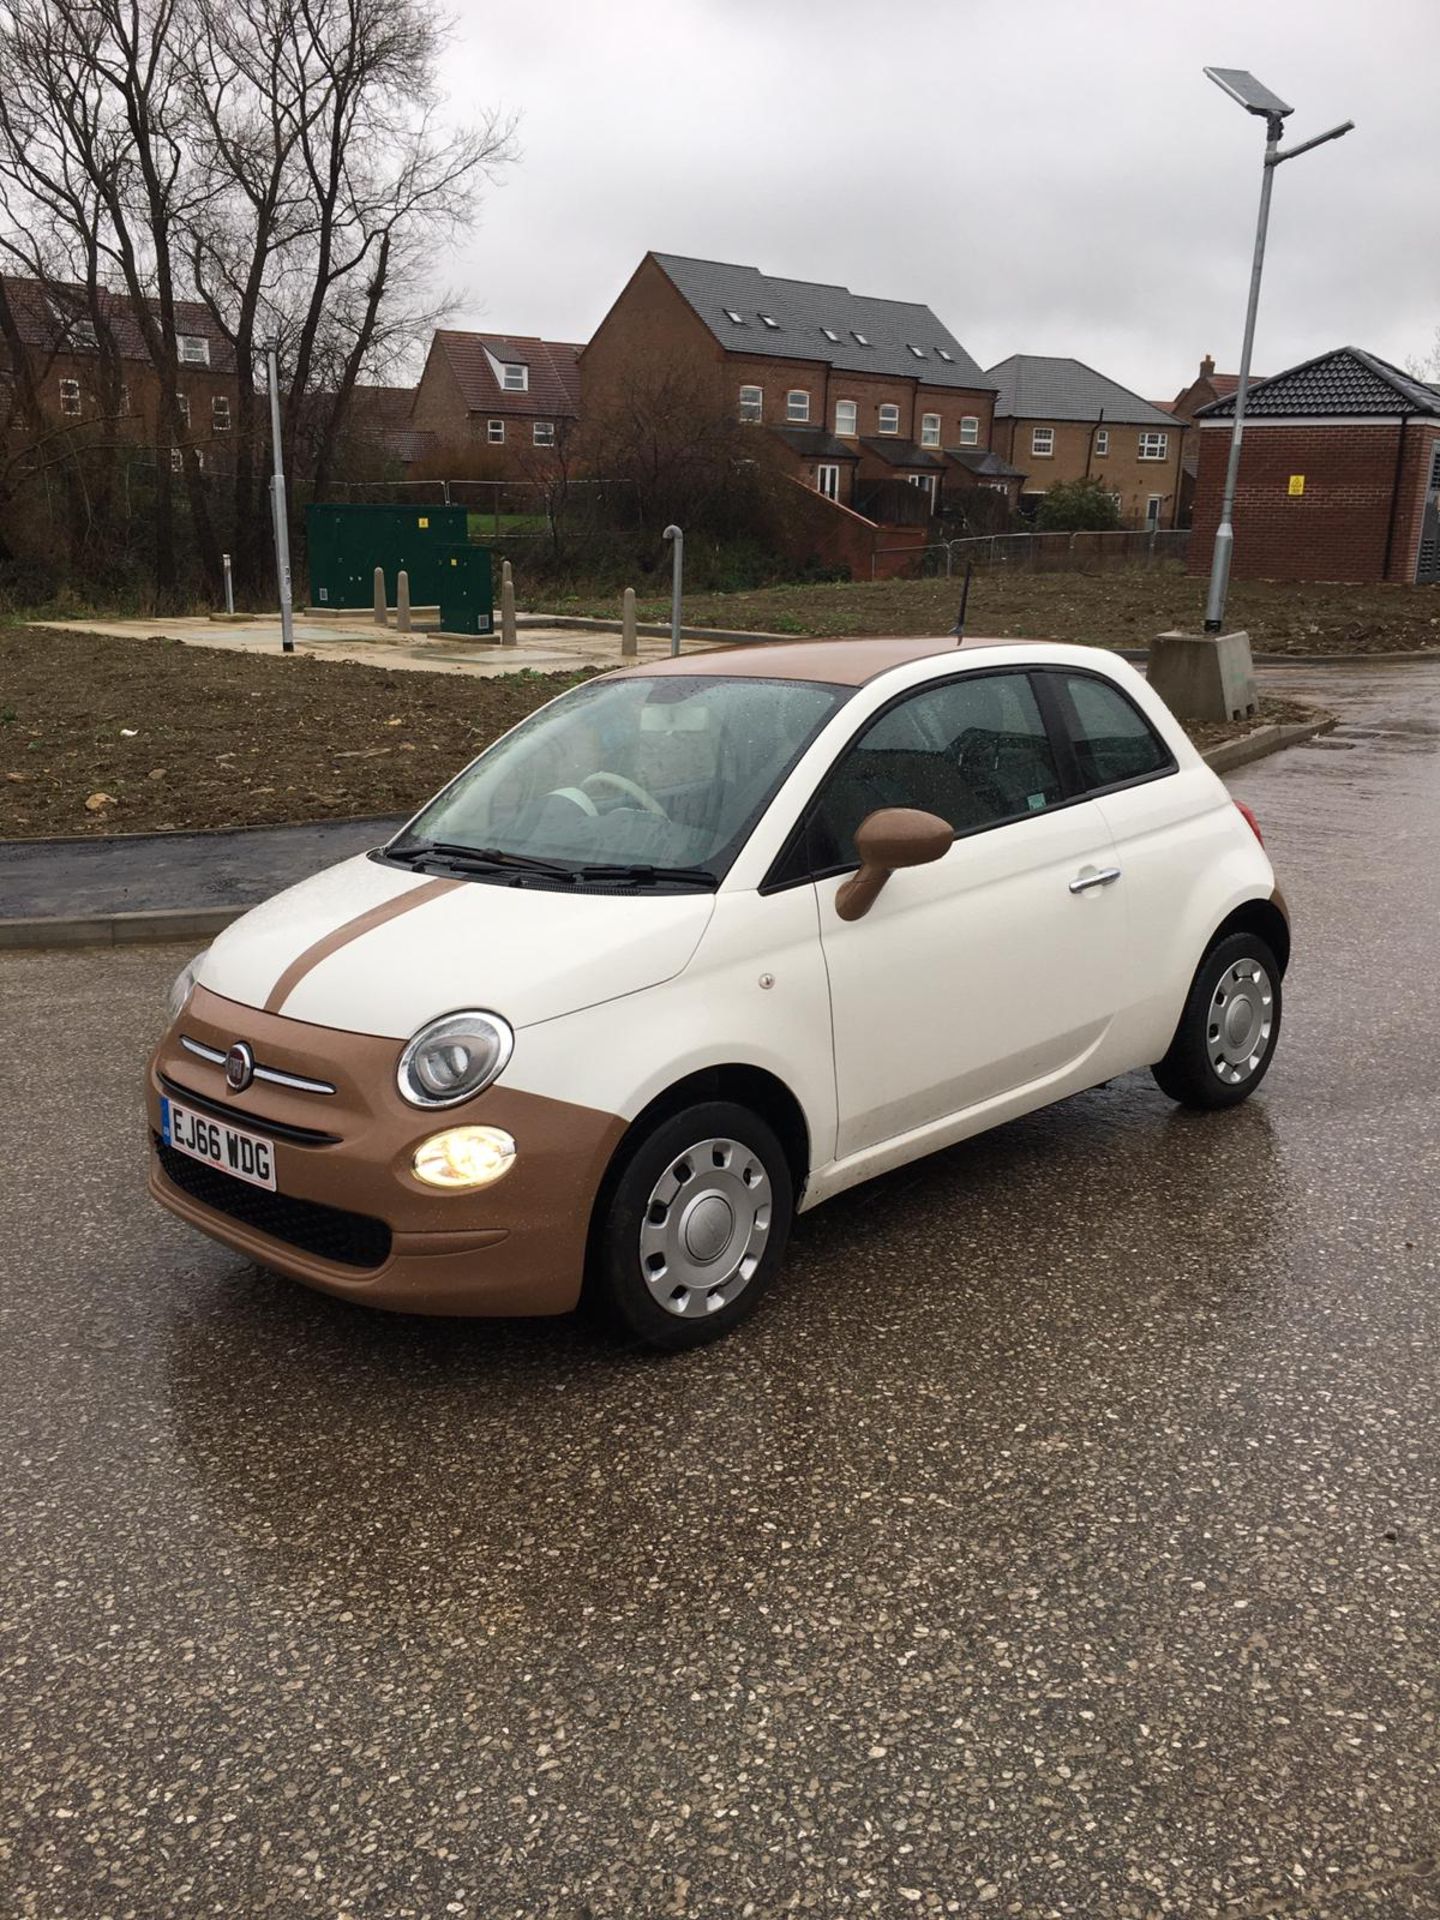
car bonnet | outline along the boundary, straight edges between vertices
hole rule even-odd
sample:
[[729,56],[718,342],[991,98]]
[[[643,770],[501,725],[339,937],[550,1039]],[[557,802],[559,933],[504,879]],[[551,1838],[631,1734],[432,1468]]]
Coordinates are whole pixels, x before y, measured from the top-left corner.
[[417,875],[361,856],[322,873],[256,907],[219,936],[199,967],[200,984],[224,998],[309,1023],[403,1039],[440,1013],[468,1007],[489,1008],[519,1028],[658,985],[686,967],[713,912],[713,894],[573,891]]

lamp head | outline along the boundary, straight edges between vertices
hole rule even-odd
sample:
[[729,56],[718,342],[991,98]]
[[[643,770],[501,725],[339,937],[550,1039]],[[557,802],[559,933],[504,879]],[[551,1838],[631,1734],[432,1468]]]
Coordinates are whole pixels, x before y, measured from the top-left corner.
[[1246,70],[1206,66],[1204,73],[1209,78],[1250,113],[1269,119],[1284,119],[1295,110],[1267,88]]

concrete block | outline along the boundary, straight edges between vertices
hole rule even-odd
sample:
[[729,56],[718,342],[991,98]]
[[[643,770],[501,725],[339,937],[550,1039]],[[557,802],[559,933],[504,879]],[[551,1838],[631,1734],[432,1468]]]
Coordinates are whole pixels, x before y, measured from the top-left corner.
[[1258,711],[1258,695],[1249,636],[1244,630],[1220,635],[1193,635],[1170,631],[1156,637],[1149,650],[1147,676],[1150,685],[1178,718],[1219,721],[1243,718]]

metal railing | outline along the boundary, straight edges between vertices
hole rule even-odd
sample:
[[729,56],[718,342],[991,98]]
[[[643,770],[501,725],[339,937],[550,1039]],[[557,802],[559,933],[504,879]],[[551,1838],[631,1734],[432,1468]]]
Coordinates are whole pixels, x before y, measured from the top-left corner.
[[1033,571],[1062,571],[1186,560],[1190,536],[1189,529],[1140,529],[967,536],[920,547],[902,546],[876,548],[871,557],[871,576],[874,580],[881,555],[906,555],[916,561],[914,572],[919,577],[952,577],[957,567],[971,560],[976,566],[1001,566]]

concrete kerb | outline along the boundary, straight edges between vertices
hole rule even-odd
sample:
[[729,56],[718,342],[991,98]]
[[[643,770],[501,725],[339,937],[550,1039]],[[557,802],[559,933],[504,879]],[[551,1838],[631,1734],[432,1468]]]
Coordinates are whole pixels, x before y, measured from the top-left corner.
[[[198,909],[171,909],[106,915],[0,920],[0,950],[45,950],[153,944],[212,938],[250,909],[247,905]],[[1218,773],[1227,772],[1330,731],[1337,723],[1337,716],[1326,714],[1313,721],[1263,726],[1238,739],[1222,743],[1204,754],[1207,763]]]

